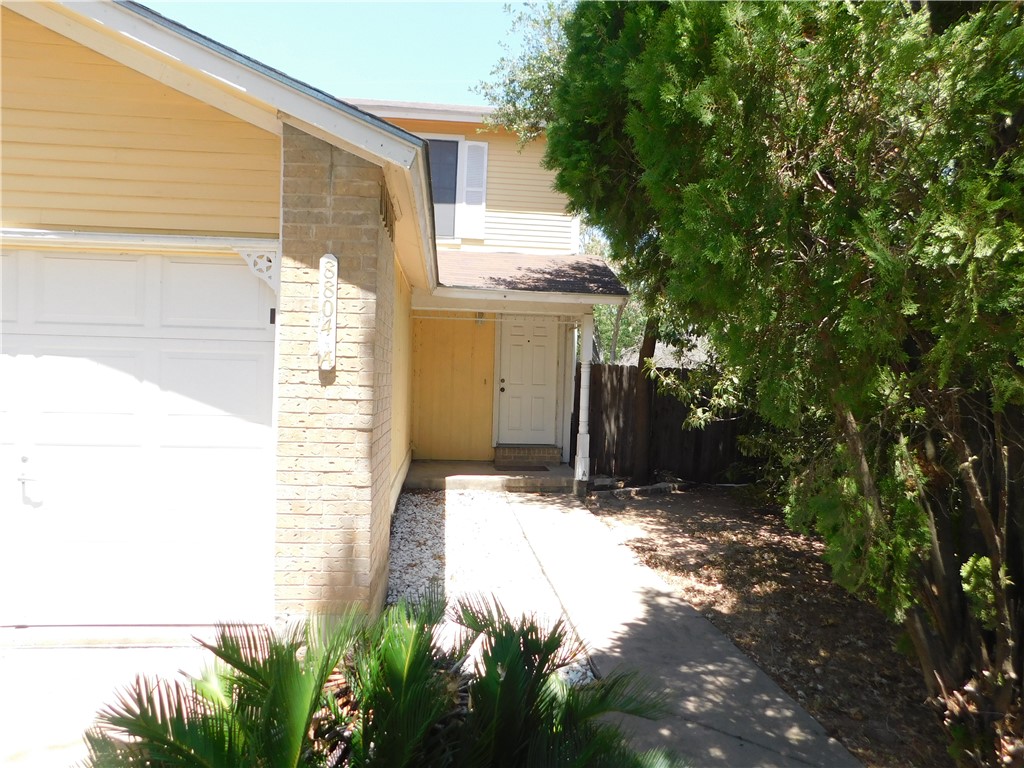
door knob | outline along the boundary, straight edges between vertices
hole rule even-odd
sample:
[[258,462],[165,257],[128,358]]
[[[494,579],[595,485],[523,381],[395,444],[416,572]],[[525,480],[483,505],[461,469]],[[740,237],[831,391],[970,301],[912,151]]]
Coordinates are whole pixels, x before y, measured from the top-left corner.
[[504,392],[505,390],[505,388],[504,387],[500,387],[500,392]]

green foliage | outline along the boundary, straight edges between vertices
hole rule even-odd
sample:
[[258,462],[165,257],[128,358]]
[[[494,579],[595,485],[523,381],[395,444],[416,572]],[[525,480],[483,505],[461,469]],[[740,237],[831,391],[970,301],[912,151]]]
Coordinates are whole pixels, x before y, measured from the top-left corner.
[[263,627],[225,626],[208,648],[219,661],[199,678],[173,682],[139,679],[98,715],[97,726],[87,734],[91,766],[206,766],[224,768],[307,766],[445,767],[470,768],[545,766],[668,768],[676,763],[661,752],[637,753],[630,749],[622,732],[603,717],[615,713],[651,718],[664,714],[663,700],[633,676],[615,675],[572,688],[558,673],[581,658],[585,650],[561,622],[546,630],[530,617],[510,618],[495,601],[464,600],[453,606],[450,617],[466,631],[459,641],[444,646],[437,638],[447,610],[438,595],[426,595],[414,604],[402,603],[387,609],[377,621],[368,623],[354,613],[338,618],[318,617],[278,635]]
[[540,3],[525,3],[515,8],[507,4],[504,9],[512,15],[511,33],[522,33],[523,49],[513,53],[507,43],[501,43],[504,53],[491,72],[491,80],[480,83],[475,90],[497,109],[488,122],[512,131],[518,136],[521,147],[542,135],[545,125],[551,117],[551,91],[564,63],[565,43],[562,25],[573,4],[568,2],[546,0]]
[[444,606],[439,597],[433,596],[413,606],[403,602],[388,610],[385,619],[369,627],[354,657],[353,690],[362,711],[361,725],[353,733],[353,766],[405,766],[440,765],[447,745],[430,737],[432,729],[455,704],[454,689],[445,670],[453,667],[453,659],[435,645],[434,630],[444,616]]
[[542,629],[530,616],[512,620],[494,601],[466,600],[457,607],[457,621],[483,640],[469,689],[472,706],[463,736],[465,766],[573,765],[634,765],[637,758],[623,748],[625,742],[617,730],[605,723],[598,723],[598,717],[617,712],[652,718],[665,713],[661,698],[651,694],[631,676],[616,676],[581,687],[571,688],[556,672],[582,657],[583,648],[578,641],[571,641],[561,620],[550,629]]
[[98,713],[98,726],[87,734],[91,766],[291,766],[318,765],[325,756],[308,737],[316,714],[324,704],[323,689],[327,678],[355,638],[355,624],[351,616],[329,623],[310,622],[303,627],[293,627],[278,637],[264,628],[232,624],[221,628],[214,644],[202,643],[220,662],[200,679],[186,682],[152,681],[140,676],[133,685],[120,693],[116,702]]
[[[598,304],[593,306],[598,355],[598,362],[611,364],[619,362],[630,363],[633,361],[623,359],[623,350],[638,349],[643,338],[646,316],[640,302],[634,297],[630,297],[622,308],[612,305]],[[583,252],[609,260],[610,256],[609,245],[606,238],[594,227],[584,226],[581,233],[582,247]]]
[[609,241],[611,258],[619,265],[623,279],[645,307],[653,309],[662,294],[662,268],[667,265],[646,188],[640,182],[641,166],[634,154],[621,117],[627,113],[629,97],[622,76],[631,59],[642,51],[645,26],[660,13],[660,7],[645,3],[626,5],[599,3],[581,3],[563,25],[570,46],[551,100],[553,117],[548,124],[548,164],[556,170],[556,188],[566,193],[574,210],[585,213],[589,224],[600,228]]
[[880,491],[885,501],[883,519],[874,521],[865,499],[853,479],[849,456],[844,448],[838,447],[830,462],[820,460],[809,466],[804,462],[797,463],[806,470],[790,483],[786,511],[788,521],[794,528],[820,533],[826,544],[825,559],[831,567],[834,580],[848,590],[874,601],[897,620],[902,620],[914,601],[915,579],[921,551],[926,551],[930,541],[927,521],[906,478],[900,477],[904,470],[901,465],[904,454],[900,446],[895,446],[887,459],[894,464],[892,474],[883,475]]
[[[613,363],[636,364],[635,353],[632,359],[625,359],[624,352],[638,349],[643,338],[646,316],[636,300],[630,299],[619,316],[619,307],[610,305],[597,305],[593,307],[595,326],[595,334],[598,338],[601,363]],[[617,316],[619,324],[617,338],[614,332]],[[615,354],[612,358],[613,342]]]
[[[909,3],[685,2],[668,3],[581,3],[564,24],[568,49],[549,127],[548,162],[574,207],[605,230],[627,276],[646,286],[665,324],[710,339],[720,383],[704,382],[702,415],[744,399],[768,428],[749,447],[776,454],[770,468],[786,480],[791,520],[822,532],[837,579],[911,622],[929,687],[946,698],[951,724],[977,718],[966,730],[979,738],[973,759],[987,763],[995,723],[1021,701],[1016,583],[1024,576],[1024,556],[1009,534],[1024,527],[1024,213],[1024,5],[1008,3],[964,7],[974,15],[937,20]],[[968,619],[968,604],[986,607],[987,635]],[[990,595],[982,592],[984,557],[997,575]],[[961,706],[953,693],[971,678],[972,707]],[[1021,741],[1021,724],[1006,720],[1007,744]]]
[[[960,572],[964,590],[970,602],[973,613],[986,629],[995,630],[997,621],[995,578],[990,557],[974,554],[962,566]],[[1011,586],[1004,566],[998,576],[998,582],[1002,588]]]

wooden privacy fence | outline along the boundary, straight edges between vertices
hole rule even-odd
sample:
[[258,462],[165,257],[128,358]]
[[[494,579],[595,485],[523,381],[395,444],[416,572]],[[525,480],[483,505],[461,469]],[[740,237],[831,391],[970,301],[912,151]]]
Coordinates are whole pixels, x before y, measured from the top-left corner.
[[[703,429],[682,429],[689,408],[672,396],[658,393],[653,381],[647,379],[652,395],[652,410],[649,435],[651,472],[665,471],[681,479],[696,482],[715,482],[724,480],[726,472],[741,459],[737,439],[744,431],[746,420],[741,418],[712,422]],[[633,429],[634,389],[639,372],[638,366],[593,364],[591,368],[589,427],[591,438],[591,474],[629,478],[633,469]],[[575,456],[575,446],[578,429],[580,368],[577,364],[576,386],[572,420],[571,456]],[[686,376],[686,370],[674,370],[677,375]]]

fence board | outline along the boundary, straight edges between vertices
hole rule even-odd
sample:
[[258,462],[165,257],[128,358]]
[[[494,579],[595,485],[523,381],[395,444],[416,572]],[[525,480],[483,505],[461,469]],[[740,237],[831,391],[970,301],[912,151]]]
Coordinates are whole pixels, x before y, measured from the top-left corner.
[[[652,414],[650,435],[650,465],[654,471],[662,470],[682,479],[697,482],[712,482],[720,480],[728,469],[739,460],[738,439],[745,425],[745,419],[737,418],[712,422],[703,429],[682,429],[689,409],[674,397],[658,393],[652,381],[646,382],[652,391]],[[590,406],[591,474],[627,477],[632,474],[634,389],[639,372],[638,366],[592,364],[591,369]],[[580,369],[577,365],[576,385],[572,419],[571,455],[575,456],[578,425]],[[674,370],[677,375],[686,376],[686,371]]]

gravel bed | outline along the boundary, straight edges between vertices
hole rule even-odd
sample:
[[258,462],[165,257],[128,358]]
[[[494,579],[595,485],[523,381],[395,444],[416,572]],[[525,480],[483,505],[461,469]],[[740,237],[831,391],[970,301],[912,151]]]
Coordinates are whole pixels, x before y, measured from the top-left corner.
[[[558,599],[535,557],[504,492],[450,490],[406,492],[400,495],[391,524],[390,563],[387,602],[392,605],[402,598],[414,599],[428,589],[441,587],[449,602],[464,596],[493,595],[511,615],[534,614],[541,623],[549,626],[564,614]],[[594,679],[588,661],[584,661],[565,670],[565,676],[574,684]]]

